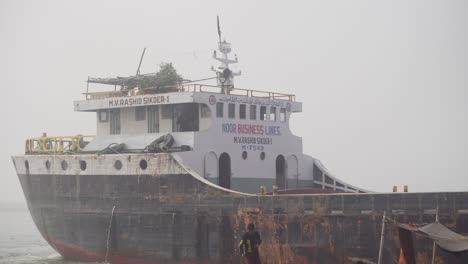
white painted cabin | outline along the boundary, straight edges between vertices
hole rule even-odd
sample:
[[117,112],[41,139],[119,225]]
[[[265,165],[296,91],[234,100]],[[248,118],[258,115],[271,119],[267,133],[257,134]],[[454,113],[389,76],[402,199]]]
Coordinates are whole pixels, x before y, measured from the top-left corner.
[[96,137],[85,147],[84,151],[98,151],[104,149],[113,143],[124,143],[127,150],[142,150],[156,139],[168,133],[174,137],[174,147],[189,146],[191,150],[177,152],[186,165],[210,181],[223,187],[243,192],[258,193],[262,184],[270,191],[274,185],[281,189],[317,188],[356,192],[362,190],[344,183],[331,176],[320,163],[302,152],[302,138],[292,134],[289,128],[290,114],[302,112],[302,103],[296,102],[294,95],[238,89],[234,88],[224,89],[220,87],[201,85],[184,85],[169,92],[157,93],[149,88],[150,94],[134,95],[132,91],[119,91],[86,94],[88,99],[74,102],[75,111],[96,112]]
[[[114,143],[125,144],[126,150],[142,151],[155,140],[169,132],[175,140],[173,150],[184,150],[177,153],[186,165],[210,181],[228,189],[250,193],[258,193],[263,184],[270,192],[275,185],[279,190],[288,189],[306,189],[315,188],[349,192],[364,192],[366,191],[344,183],[335,178],[316,160],[302,153],[302,138],[292,134],[289,128],[289,122],[291,115],[302,111],[302,103],[296,101],[294,95],[270,92],[234,88],[234,77],[240,75],[240,72],[232,72],[228,65],[238,62],[237,55],[233,61],[227,56],[231,51],[231,44],[222,40],[219,34],[218,50],[223,56],[218,57],[215,50],[212,57],[222,64],[212,71],[216,72],[217,86],[195,84],[183,85],[168,88],[126,89],[125,80],[132,82],[156,77],[152,75],[139,75],[126,78],[102,79],[88,79],[88,83],[115,84],[115,91],[96,93],[86,93],[86,100],[74,101],[75,110],[96,112],[97,135],[85,148],[84,151],[100,151]],[[122,89],[117,90],[118,84]]]

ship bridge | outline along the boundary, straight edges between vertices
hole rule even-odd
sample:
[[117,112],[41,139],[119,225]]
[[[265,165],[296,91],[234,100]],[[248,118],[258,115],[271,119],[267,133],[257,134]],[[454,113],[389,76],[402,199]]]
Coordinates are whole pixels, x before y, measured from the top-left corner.
[[[90,78],[89,83],[120,84],[123,89],[101,92],[88,92],[84,93],[86,99],[73,102],[75,111],[96,112],[97,122],[97,137],[88,145],[86,150],[100,150],[113,143],[125,142],[128,148],[135,149],[141,149],[148,145],[156,137],[169,133],[175,137],[176,144],[194,147],[194,133],[208,130],[214,125],[238,120],[244,122],[280,123],[284,127],[289,119],[289,113],[302,111],[302,104],[295,101],[295,95],[249,89],[233,88],[228,89],[217,86],[198,84],[185,84],[172,87],[135,89],[125,89],[123,78],[107,79],[96,79]],[[125,80],[138,77],[130,77]]]
[[[93,152],[105,150],[114,144],[122,145],[123,153],[148,153],[148,147],[154,146],[162,138],[170,137],[171,149],[156,148],[157,152],[165,151],[176,152],[186,166],[201,175],[207,180],[224,188],[249,193],[258,193],[260,186],[271,187],[276,186],[279,190],[316,188],[345,192],[358,192],[362,191],[335,178],[323,168],[318,160],[303,154],[302,139],[290,132],[289,121],[293,113],[302,112],[302,103],[296,101],[295,95],[290,94],[239,88],[234,86],[234,78],[242,73],[230,70],[230,64],[237,63],[239,59],[230,59],[231,45],[220,37],[218,47],[221,57],[214,52],[212,57],[221,63],[219,67],[211,69],[216,73],[217,86],[184,81],[177,85],[171,86],[158,85],[158,74],[146,74],[127,77],[107,78],[89,78],[84,100],[74,101],[75,111],[96,112],[97,136],[84,147],[85,151]],[[95,84],[115,86],[113,91],[89,92],[90,86]]]

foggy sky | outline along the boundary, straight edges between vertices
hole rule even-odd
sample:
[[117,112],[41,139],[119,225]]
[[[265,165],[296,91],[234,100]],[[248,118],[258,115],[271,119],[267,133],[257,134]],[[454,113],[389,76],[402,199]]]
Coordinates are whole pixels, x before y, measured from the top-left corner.
[[219,65],[210,57],[217,44],[216,15],[220,15],[223,35],[233,44],[233,53],[238,54],[242,75],[236,79],[236,87],[294,93],[303,104],[303,112],[291,118],[291,130],[303,138],[304,152],[317,158],[337,177],[351,184],[370,190],[388,192],[395,185],[409,185],[410,191],[468,191],[468,16],[468,1],[198,1],[0,1],[0,74],[2,87],[0,169],[0,201],[20,201],[24,199],[10,156],[24,153],[24,139],[46,132],[50,135],[95,134],[95,114],[73,112],[73,100],[82,99],[86,88],[85,81],[88,76],[101,77],[126,76],[135,74],[142,48],[148,47],[141,72],[155,72],[161,62],[173,62],[177,70],[187,79],[200,79],[214,76],[209,67]]

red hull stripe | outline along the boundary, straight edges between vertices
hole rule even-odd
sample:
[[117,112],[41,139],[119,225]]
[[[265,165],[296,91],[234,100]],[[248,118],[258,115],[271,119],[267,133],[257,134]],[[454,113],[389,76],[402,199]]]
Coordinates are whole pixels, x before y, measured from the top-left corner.
[[[86,262],[103,262],[105,259],[105,254],[85,249],[79,246],[62,241],[61,240],[49,239],[49,243],[66,259],[71,260]],[[113,264],[148,264],[187,263],[193,263],[193,261],[150,261],[139,258],[126,257],[117,255],[108,255],[108,261]]]

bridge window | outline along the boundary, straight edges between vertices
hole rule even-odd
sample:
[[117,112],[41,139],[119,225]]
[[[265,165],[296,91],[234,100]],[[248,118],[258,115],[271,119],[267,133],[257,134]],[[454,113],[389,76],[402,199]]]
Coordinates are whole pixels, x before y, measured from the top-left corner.
[[148,107],[148,133],[159,133],[159,110],[158,106],[150,106],[152,107]]
[[223,116],[223,112],[224,104],[219,102],[216,105],[216,115],[218,118],[222,118]]
[[120,134],[121,127],[120,120],[120,109],[114,109],[110,111],[110,133],[111,135]]
[[256,105],[250,105],[250,120],[256,120],[256,112],[257,110]]
[[286,122],[286,109],[284,108],[280,108],[280,122]]
[[99,123],[100,122],[107,122],[108,120],[108,111],[106,110],[102,110],[98,112]]
[[242,119],[246,119],[246,105],[244,104],[240,104],[239,109],[239,118]]
[[171,119],[173,115],[173,105],[162,105],[161,108],[161,119]]
[[145,107],[136,107],[135,110],[135,119],[136,121],[140,121],[145,120],[146,116],[146,111]]
[[260,109],[260,120],[266,120],[267,116],[266,110],[266,106],[261,106]]
[[229,104],[228,105],[228,118],[230,118],[234,119],[235,117],[235,104],[231,103]]
[[276,121],[276,107],[271,107],[270,110],[270,121]]
[[174,117],[173,120],[173,132],[199,131],[199,104],[195,103],[186,103],[182,104],[174,105],[173,110]]
[[201,118],[209,118],[211,117],[211,113],[210,109],[207,105],[203,104],[201,104],[200,109],[201,113],[199,114],[201,114]]

